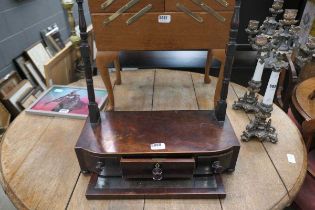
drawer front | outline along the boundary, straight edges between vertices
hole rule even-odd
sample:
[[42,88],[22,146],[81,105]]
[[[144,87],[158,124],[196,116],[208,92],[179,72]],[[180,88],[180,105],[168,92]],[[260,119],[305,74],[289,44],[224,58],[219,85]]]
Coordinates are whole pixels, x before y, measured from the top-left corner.
[[[166,0],[165,3],[165,11],[168,12],[178,11],[178,9],[176,7],[176,3],[178,2],[182,4],[188,8],[192,11],[203,11],[203,9],[190,0]],[[234,11],[235,1],[236,0],[225,0],[229,3],[228,7],[225,7],[220,4],[215,0],[204,0],[202,1],[210,7],[217,11]]]
[[217,174],[218,172],[218,174],[222,173],[226,171],[234,170],[233,165],[230,164],[234,161],[233,160],[234,151],[231,151],[220,155],[208,156],[199,156],[196,158],[197,164],[197,166],[195,170],[195,174],[198,175]]
[[[115,12],[129,2],[131,0],[114,0],[114,2],[104,9],[101,8],[102,3],[103,3],[107,0],[90,0],[88,1],[89,5],[90,13],[113,13]],[[133,6],[128,10],[126,11],[131,13],[133,12],[137,12],[147,5],[150,4],[152,4],[152,9],[149,11],[154,12],[163,12],[164,10],[164,0],[140,0],[138,3]]]
[[120,162],[121,167],[122,171],[123,177],[128,179],[139,178],[144,178],[156,180],[160,180],[170,178],[192,178],[195,166],[195,160],[192,158],[184,158],[186,159],[180,158],[181,159],[173,158],[175,159],[169,158],[144,159],[130,158],[122,158]]
[[[148,13],[135,22],[127,26],[126,21],[134,14],[123,14],[113,21],[106,25],[103,24],[104,20],[109,17],[109,15],[101,14],[93,14],[92,18],[94,29],[97,48],[100,51],[138,50],[171,50],[220,49],[224,49],[228,40],[230,27],[230,23],[233,13],[231,12],[221,12],[219,13],[227,19],[223,24],[214,17],[206,13],[197,13],[203,18],[204,22],[200,23],[184,13],[177,13]],[[171,19],[170,23],[158,23],[158,15],[171,15]]]
[[80,156],[84,162],[84,170],[86,170],[93,173],[99,173],[102,171],[103,176],[121,176],[120,159],[120,157],[101,157],[92,155],[85,153],[81,153]]

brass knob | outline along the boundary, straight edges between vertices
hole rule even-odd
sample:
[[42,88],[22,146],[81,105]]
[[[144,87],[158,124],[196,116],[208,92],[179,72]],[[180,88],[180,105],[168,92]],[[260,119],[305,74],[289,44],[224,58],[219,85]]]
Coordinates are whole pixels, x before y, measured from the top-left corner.
[[99,176],[105,176],[106,175],[106,171],[105,164],[103,162],[99,161],[98,161],[95,168],[96,168],[96,170]]
[[163,172],[161,168],[160,169],[160,165],[161,164],[157,163],[155,164],[155,168],[152,170],[153,180],[158,181],[162,180],[163,178],[163,174],[162,176]]
[[96,167],[96,170],[100,172],[104,166],[103,162],[99,161],[96,163],[95,169]]
[[212,164],[213,173],[217,174],[221,174],[224,170],[223,166],[221,166],[220,161],[214,161]]

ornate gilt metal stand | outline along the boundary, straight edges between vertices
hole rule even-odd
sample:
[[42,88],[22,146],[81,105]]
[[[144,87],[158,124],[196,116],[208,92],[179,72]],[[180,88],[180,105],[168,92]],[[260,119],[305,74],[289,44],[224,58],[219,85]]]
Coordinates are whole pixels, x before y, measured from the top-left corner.
[[247,89],[248,89],[248,92],[245,92],[244,96],[239,98],[237,102],[236,100],[233,105],[232,104],[233,109],[238,110],[242,109],[246,112],[257,112],[258,110],[257,104],[258,100],[257,94],[260,90],[261,84],[261,82],[252,80],[248,82],[249,85]]
[[275,128],[271,126],[271,118],[270,120],[272,109],[273,111],[272,105],[266,105],[262,103],[257,104],[258,111],[255,115],[255,117],[246,128],[241,137],[242,140],[247,142],[248,141],[254,137],[256,137],[261,141],[268,141],[274,143],[276,143],[278,140]]

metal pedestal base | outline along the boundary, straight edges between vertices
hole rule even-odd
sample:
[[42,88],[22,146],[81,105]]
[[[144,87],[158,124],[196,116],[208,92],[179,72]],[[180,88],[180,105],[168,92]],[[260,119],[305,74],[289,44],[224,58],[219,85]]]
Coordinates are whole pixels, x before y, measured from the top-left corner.
[[261,141],[268,141],[273,143],[277,143],[278,140],[276,130],[272,125],[271,127],[271,120],[270,118],[267,122],[267,119],[271,116],[272,106],[267,106],[262,103],[261,102],[258,106],[259,111],[255,116],[254,120],[251,120],[250,124],[247,125],[246,128],[241,137],[242,140],[247,142],[248,141],[255,137],[259,139]]
[[235,101],[232,107],[233,109],[238,110],[243,110],[246,112],[256,113],[259,111],[258,106],[258,99],[257,94],[259,91],[261,86],[261,82],[259,82],[251,80],[248,84],[249,84],[248,91],[250,92],[246,92],[243,97],[241,97],[237,100],[239,101]]

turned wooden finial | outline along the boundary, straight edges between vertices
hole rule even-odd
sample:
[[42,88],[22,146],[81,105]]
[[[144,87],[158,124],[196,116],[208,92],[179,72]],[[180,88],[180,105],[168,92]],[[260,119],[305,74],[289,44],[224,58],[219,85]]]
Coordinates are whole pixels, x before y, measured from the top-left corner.
[[236,44],[240,19],[240,12],[241,0],[236,0],[233,18],[232,17],[230,32],[229,41],[226,47],[226,60],[224,68],[224,76],[219,100],[216,104],[215,111],[216,117],[218,121],[223,121],[225,120],[227,105],[226,100],[228,93],[228,88],[230,80],[232,69],[237,42]]
[[98,106],[98,105],[95,100],[95,96],[93,83],[92,72],[91,62],[90,55],[90,48],[88,42],[88,36],[86,22],[84,14],[83,5],[83,0],[76,0],[77,4],[78,4],[79,22],[80,33],[81,41],[80,48],[81,54],[84,64],[85,73],[87,88],[89,103],[88,105],[89,111],[90,124],[95,124],[100,122],[100,112]]

